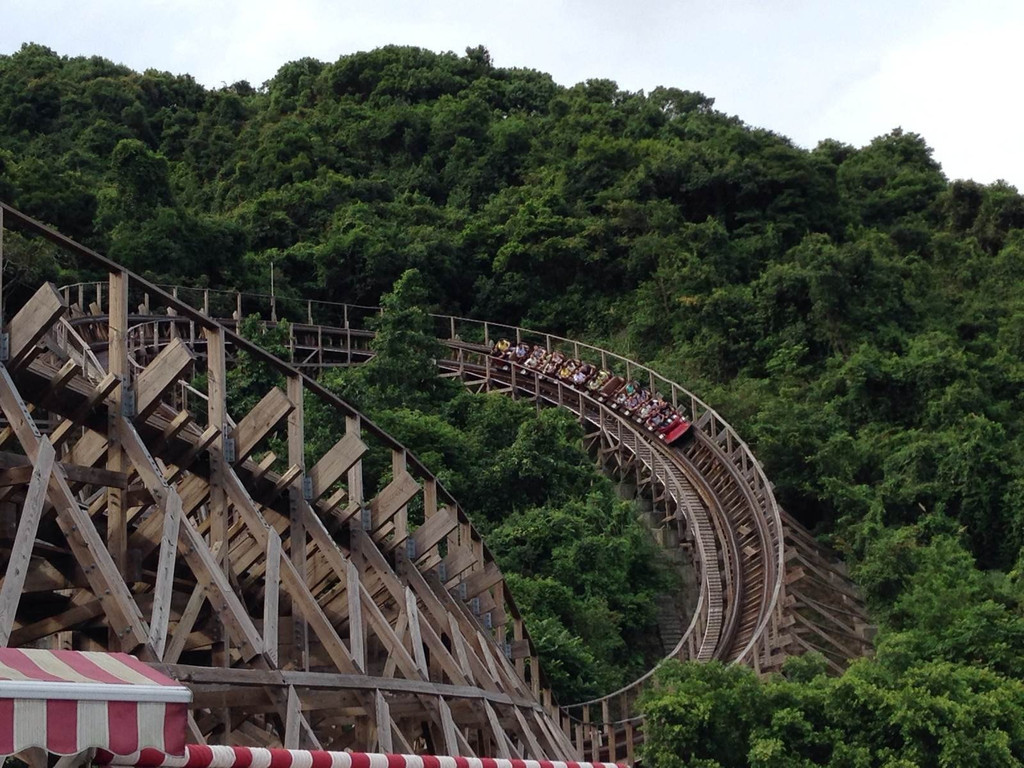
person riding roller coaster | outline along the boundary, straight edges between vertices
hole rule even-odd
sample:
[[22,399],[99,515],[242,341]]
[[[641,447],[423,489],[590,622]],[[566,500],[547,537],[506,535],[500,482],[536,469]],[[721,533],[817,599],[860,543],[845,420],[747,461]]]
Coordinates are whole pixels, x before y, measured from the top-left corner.
[[546,347],[519,342],[514,345],[507,339],[499,339],[491,348],[491,358],[509,361],[510,365],[502,366],[501,370],[508,371],[511,366],[520,366],[523,373],[535,373],[559,379],[579,390],[589,392],[591,397],[628,416],[667,443],[673,443],[689,431],[691,424],[678,410],[634,380],[627,381],[605,369],[598,369],[593,365],[577,359],[571,359],[558,350],[547,351]]

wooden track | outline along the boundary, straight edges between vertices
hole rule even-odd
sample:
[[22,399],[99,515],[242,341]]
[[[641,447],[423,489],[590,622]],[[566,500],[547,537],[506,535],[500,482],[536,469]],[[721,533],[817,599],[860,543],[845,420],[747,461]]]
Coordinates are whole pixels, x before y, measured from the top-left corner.
[[[643,733],[633,705],[650,674],[601,699],[558,708],[552,700],[524,623],[485,544],[455,500],[404,447],[314,381],[318,369],[368,360],[367,308],[324,304],[280,308],[308,322],[290,325],[289,362],[276,359],[233,333],[233,322],[210,319],[250,313],[258,301],[275,322],[278,306],[239,294],[187,295],[203,312],[120,267],[3,205],[3,224],[50,240],[109,280],[56,291],[45,285],[9,318],[10,355],[0,373],[0,405],[9,424],[0,437],[0,522],[0,551],[8,561],[0,599],[0,633],[11,646],[43,643],[132,651],[193,687],[197,704],[189,725],[194,739],[212,742],[566,759],[572,757],[630,761]],[[458,318],[438,317],[439,337],[450,351],[439,367],[468,386],[569,409],[585,424],[588,444],[605,469],[642,494],[663,546],[680,549],[697,575],[697,595],[686,627],[669,657],[737,661],[768,672],[790,655],[818,649],[835,668],[870,649],[867,616],[841,565],[778,507],[761,467],[729,425],[695,396],[633,361],[567,339]],[[669,447],[626,418],[557,380],[502,369],[486,355],[491,340],[503,336],[556,347],[646,381],[693,419],[697,437],[680,449]],[[240,350],[268,364],[281,380],[246,414],[228,414],[225,373]],[[335,446],[312,461],[304,457],[303,410],[310,397],[339,414]],[[366,452],[391,453],[388,482],[363,473]],[[190,387],[195,374],[205,374],[206,388]]]

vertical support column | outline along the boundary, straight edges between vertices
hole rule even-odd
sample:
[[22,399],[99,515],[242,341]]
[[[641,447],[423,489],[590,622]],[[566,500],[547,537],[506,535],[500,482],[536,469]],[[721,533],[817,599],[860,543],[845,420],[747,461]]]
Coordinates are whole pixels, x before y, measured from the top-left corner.
[[[516,644],[524,639],[524,631],[523,620],[517,617],[513,619],[513,639]],[[514,653],[514,665],[517,675],[525,681],[525,663],[523,658]]]
[[[112,405],[108,410],[108,442],[106,466],[108,470],[121,473],[125,471],[127,462],[119,437],[119,421],[124,410],[129,388],[127,338],[128,312],[128,275],[121,270],[109,274],[108,347],[108,370],[121,381],[111,394]],[[127,570],[127,514],[125,492],[119,488],[109,487],[107,491],[107,546],[116,567],[124,575]],[[110,631],[111,650],[121,648],[116,632]]]
[[[227,469],[224,452],[224,443],[227,432],[226,383],[226,358],[225,339],[220,327],[203,329],[207,344],[208,416],[209,425],[217,428],[219,433],[208,449],[210,460],[209,500],[210,526],[210,542],[218,564],[223,573],[230,574],[229,546],[229,532],[230,522],[225,483]],[[214,644],[213,661],[214,666],[230,666],[230,636],[224,622],[218,622],[220,637]],[[224,744],[231,744],[231,721],[230,710],[226,708],[220,712],[224,728],[221,738]]]
[[[363,488],[362,465],[361,460],[357,460],[349,469],[347,473],[347,491],[350,504],[361,505],[364,499],[363,494]],[[346,434],[351,434],[357,437],[361,437],[361,426],[359,417],[346,417]]]
[[604,733],[605,739],[608,745],[609,753],[608,762],[615,762],[615,756],[617,749],[615,728],[611,719],[609,699],[605,698],[602,702],[602,718],[604,725]]
[[[303,470],[289,488],[290,532],[290,551],[291,559],[304,584],[306,583],[307,567],[307,539],[303,511],[305,503],[303,492],[303,482],[305,473],[304,414],[303,400],[304,390],[301,377],[289,375],[287,383],[287,395],[295,407],[288,417],[288,461],[290,466],[298,466]],[[308,638],[308,625],[298,612],[292,608],[292,621],[297,668],[308,671],[309,667]]]
[[[393,518],[393,523],[395,531],[395,537],[397,541],[402,541],[407,538],[408,530],[408,507],[403,505],[395,514]],[[392,478],[396,479],[405,474],[407,470],[407,464],[406,453],[404,449],[392,450]]]

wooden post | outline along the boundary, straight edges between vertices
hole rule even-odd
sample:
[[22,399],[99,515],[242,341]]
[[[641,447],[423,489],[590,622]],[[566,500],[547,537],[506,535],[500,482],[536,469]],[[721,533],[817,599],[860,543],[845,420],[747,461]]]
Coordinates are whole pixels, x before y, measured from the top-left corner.
[[[128,310],[128,273],[117,271],[109,274],[108,353],[108,371],[120,380],[120,385],[111,394],[107,417],[107,470],[120,473],[125,471],[126,461],[119,437],[119,423],[130,390],[127,342]],[[124,492],[121,488],[109,487],[107,491],[107,545],[116,566],[121,573],[125,573],[127,566],[127,512]]]
[[[228,423],[226,404],[226,351],[223,330],[218,328],[203,328],[207,344],[208,412],[209,425],[220,431],[209,447],[210,467],[210,541],[216,552],[216,564],[225,576],[230,573],[230,553],[229,538],[230,520],[225,488],[227,468],[224,454]],[[231,666],[231,642],[227,626],[222,619],[217,624],[220,630],[220,640],[214,644],[213,662],[215,666]],[[230,743],[231,724],[230,709],[222,709],[220,715],[224,729],[223,738],[225,743]]]
[[[289,487],[290,535],[290,548],[291,560],[305,584],[307,569],[306,543],[307,539],[303,513],[305,502],[303,489],[305,473],[304,411],[303,404],[304,390],[302,380],[299,376],[289,376],[287,383],[287,394],[295,409],[288,415],[288,461],[290,466],[298,466],[302,471]],[[309,639],[308,626],[299,613],[292,609],[293,638],[297,668],[309,670]]]

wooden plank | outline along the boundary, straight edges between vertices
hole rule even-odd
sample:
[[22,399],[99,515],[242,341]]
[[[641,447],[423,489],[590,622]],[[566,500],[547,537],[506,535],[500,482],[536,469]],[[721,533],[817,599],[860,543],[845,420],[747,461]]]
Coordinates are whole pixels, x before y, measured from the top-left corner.
[[178,533],[182,516],[182,500],[176,491],[171,488],[164,504],[163,526],[154,591],[154,600],[150,625],[150,643],[157,657],[162,659],[166,645],[174,578],[174,573],[177,551]]
[[[121,385],[112,392],[107,415],[107,433],[106,470],[125,473],[126,464],[117,429],[129,381],[129,368],[127,342],[128,316],[128,277],[124,272],[116,271],[109,273],[108,345],[108,371],[119,379]],[[117,487],[108,488],[106,506],[107,528],[107,544],[114,562],[122,574],[127,570],[127,516],[128,508],[124,492]]]
[[403,471],[394,478],[370,503],[372,519],[372,527],[375,532],[379,529],[408,504],[420,489],[420,485],[410,473]]
[[175,338],[138,374],[135,384],[135,396],[136,400],[135,421],[144,420],[157,408],[166,392],[184,375],[195,359],[195,355],[180,339]]
[[348,560],[346,570],[346,591],[348,599],[349,645],[351,654],[356,665],[361,671],[366,670],[366,656],[365,652],[366,632],[362,616],[362,604],[359,586],[359,573],[354,563]]
[[479,595],[483,592],[499,583],[503,580],[502,574],[496,564],[492,561],[487,563],[483,570],[472,573],[465,579],[467,594],[467,599]]
[[36,536],[44,505],[55,456],[54,450],[48,439],[43,438],[40,442],[25,501],[0,593],[0,647],[6,646],[11,634],[27,573]]
[[[89,466],[80,466],[76,464],[67,462],[58,462],[69,482],[99,486],[114,487],[124,489],[128,488],[128,474],[121,472],[114,472]],[[20,476],[25,476],[25,483],[31,478],[32,461],[24,455],[7,452],[0,452],[0,466],[5,472],[9,470],[19,470],[10,475],[0,473],[0,485],[9,485],[8,478],[13,479]]]
[[206,598],[206,587],[201,583],[197,583],[181,616],[165,651],[163,659],[166,663],[173,664],[177,662],[188,638],[204,602]]
[[494,738],[497,756],[502,759],[513,759],[509,748],[509,740],[493,708],[489,702],[485,701],[484,706],[485,712]]
[[188,410],[181,410],[177,414],[164,428],[154,444],[158,448],[163,446],[168,442],[173,439],[184,429],[193,422],[193,416]]
[[294,410],[295,406],[285,393],[278,387],[273,387],[252,410],[248,412],[236,426],[232,435],[235,441],[235,466],[239,465],[246,460],[261,440],[275,428],[279,422]]
[[455,529],[458,523],[447,507],[438,510],[431,516],[413,533],[412,537],[416,543],[416,559],[422,558],[450,533]]
[[90,621],[102,615],[104,611],[102,604],[99,599],[94,599],[81,605],[76,605],[56,615],[26,625],[12,631],[6,645],[12,647],[22,647],[42,638],[47,637],[56,633],[69,630],[85,622]]
[[313,501],[320,499],[330,488],[337,481],[354,466],[368,449],[358,435],[352,432],[348,433],[325,453],[308,473],[312,485]]
[[23,485],[30,482],[34,472],[34,468],[27,460],[23,465],[6,468],[0,470],[0,487],[13,487]]
[[287,749],[298,749],[300,729],[299,723],[301,716],[300,701],[294,686],[288,686],[287,695],[287,712],[285,730],[284,747]]
[[429,679],[429,671],[424,651],[423,642],[420,626],[420,620],[416,597],[412,590],[407,586],[405,590],[405,601],[409,624],[410,640],[415,661],[425,679]]
[[391,754],[394,750],[392,736],[392,723],[388,704],[382,692],[379,689],[374,691],[375,715],[375,723],[377,731],[378,752]]
[[[512,709],[521,733],[525,739],[529,748],[529,756],[536,760],[541,760],[545,759],[545,755],[544,751],[519,708],[513,705]],[[614,755],[612,755],[609,761],[614,762]]]
[[281,537],[272,528],[268,535],[268,541],[266,551],[267,564],[264,580],[264,594],[263,637],[265,653],[272,663],[278,664],[278,645],[279,641],[278,632],[280,581],[280,570],[282,551]]
[[207,597],[216,612],[238,644],[238,650],[243,660],[247,661],[262,652],[262,638],[251,620],[245,607],[233,590],[227,575],[219,567],[221,558],[213,553],[190,519],[186,518],[182,521],[179,531],[179,549],[197,578],[207,589]]
[[51,330],[66,308],[52,283],[44,283],[22,307],[11,320],[8,326],[9,336],[9,356],[6,365],[8,369],[14,370],[27,364],[37,352],[37,343]]
[[[299,472],[294,479],[288,479],[287,471],[278,482],[274,488],[287,486],[289,497],[289,533],[291,562],[305,590],[308,574],[306,525],[303,514],[305,503],[302,478],[305,468],[304,403],[304,388],[301,376],[293,375],[287,378],[288,397],[294,407],[288,415],[287,428],[288,462]],[[305,619],[292,610],[293,647],[296,655],[295,660],[299,668],[309,670],[309,631]]]
[[[55,448],[59,448],[71,435],[74,429],[82,424],[85,420],[94,410],[97,405],[109,396],[117,388],[120,383],[119,379],[111,373],[107,374],[97,385],[71,417],[63,420],[51,434],[50,439]],[[69,457],[69,462],[74,460]]]
[[449,756],[455,756],[459,755],[459,748],[455,725],[450,708],[442,696],[437,697],[439,713],[441,721],[445,750],[445,754]]

